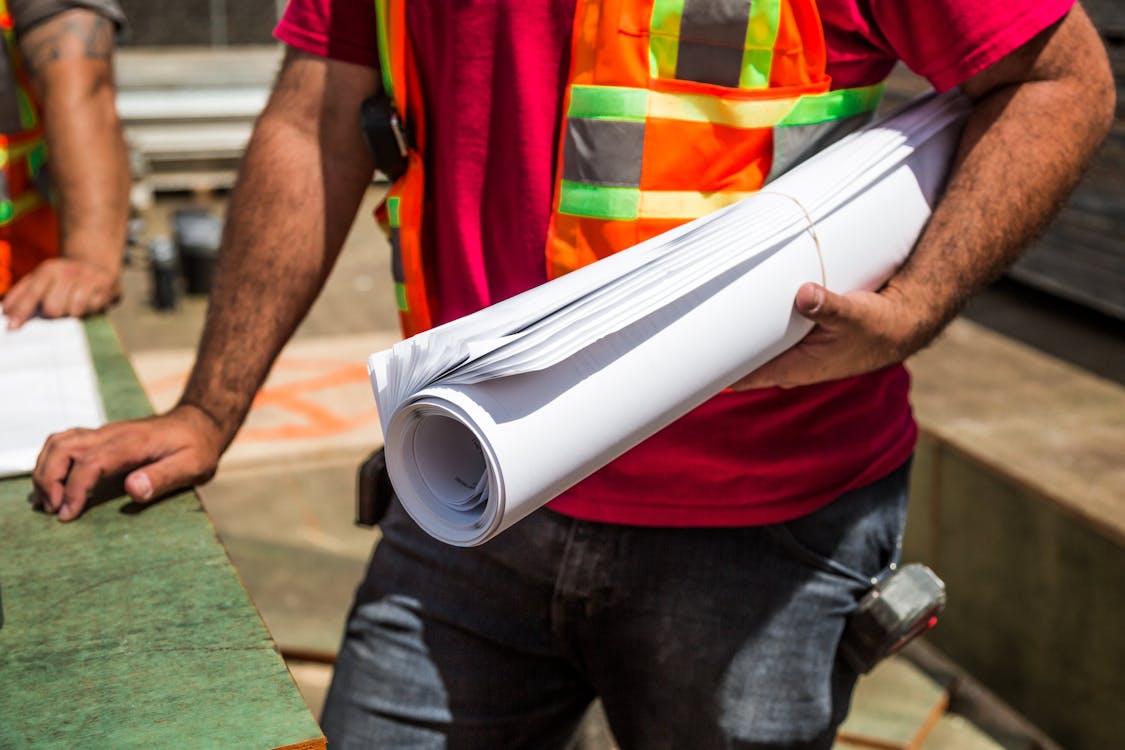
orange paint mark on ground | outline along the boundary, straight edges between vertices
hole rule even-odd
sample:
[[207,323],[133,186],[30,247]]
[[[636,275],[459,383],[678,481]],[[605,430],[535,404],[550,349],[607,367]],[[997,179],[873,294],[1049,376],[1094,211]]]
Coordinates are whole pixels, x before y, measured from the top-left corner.
[[342,416],[308,398],[309,393],[342,386],[369,382],[365,366],[352,363],[342,365],[338,362],[323,360],[283,360],[276,369],[297,370],[330,367],[334,369],[272,386],[267,384],[254,399],[253,408],[268,406],[292,414],[300,419],[296,423],[271,427],[245,427],[236,439],[246,441],[267,441],[313,439],[331,436],[347,432],[370,422],[376,415],[373,405],[351,416]]
[[[345,415],[341,415],[309,398],[309,394],[333,388],[369,382],[365,366],[354,362],[342,363],[338,360],[293,357],[278,360],[272,373],[314,371],[310,374],[273,385],[267,382],[254,399],[252,408],[268,407],[294,417],[293,423],[269,427],[244,427],[235,438],[239,442],[253,442],[299,440],[323,438],[344,433],[373,422],[378,417],[372,400],[363,408]],[[187,380],[187,374],[180,372],[154,379],[145,384],[150,394],[170,389],[182,389]]]

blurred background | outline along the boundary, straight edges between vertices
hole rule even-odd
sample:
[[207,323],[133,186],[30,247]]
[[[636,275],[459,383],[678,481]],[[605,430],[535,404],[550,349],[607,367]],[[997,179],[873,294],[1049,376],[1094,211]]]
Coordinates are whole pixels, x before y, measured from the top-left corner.
[[[929,563],[949,585],[950,605],[936,631],[863,682],[840,747],[1125,748],[1125,461],[1125,132],[1119,88],[1119,119],[1099,158],[1052,228],[1010,273],[977,298],[940,340],[909,363],[915,382],[913,398],[923,432],[915,464],[906,557]],[[386,186],[374,182],[326,290],[283,355],[215,479],[199,495],[313,712],[319,711],[347,608],[379,531],[353,525],[356,466],[382,441],[364,367],[367,355],[398,338],[386,244],[370,217]],[[185,380],[202,324],[227,197],[254,118],[264,104],[282,53],[270,36],[284,0],[214,0],[189,6],[177,0],[124,0],[131,28],[117,59],[119,105],[132,158],[134,215],[122,303],[109,315],[155,408],[172,406]],[[1125,7],[1117,0],[1092,0],[1086,4],[1108,46],[1119,82],[1125,74]],[[893,77],[887,108],[926,87],[901,69]],[[579,743],[586,748],[613,747],[612,738],[594,712]]]

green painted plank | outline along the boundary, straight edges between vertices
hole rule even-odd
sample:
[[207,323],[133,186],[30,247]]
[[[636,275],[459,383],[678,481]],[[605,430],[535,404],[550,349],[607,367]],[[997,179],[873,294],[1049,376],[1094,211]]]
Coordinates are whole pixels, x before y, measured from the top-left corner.
[[116,333],[104,316],[96,316],[85,320],[85,329],[95,370],[97,374],[108,421],[117,421],[148,416],[154,412],[128,360],[124,355]]
[[[193,491],[185,492],[144,510],[121,497],[93,506],[78,523],[64,524],[29,508],[30,478],[0,480],[0,589],[5,617],[0,632],[0,747],[59,748],[90,747],[129,747],[270,748],[317,741],[321,736]],[[144,415],[150,408],[106,321],[97,318],[86,327],[110,418]]]

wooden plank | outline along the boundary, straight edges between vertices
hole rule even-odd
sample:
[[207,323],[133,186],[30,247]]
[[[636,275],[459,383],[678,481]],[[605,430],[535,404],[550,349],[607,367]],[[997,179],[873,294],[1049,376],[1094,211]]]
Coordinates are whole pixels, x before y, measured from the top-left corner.
[[[0,636],[0,746],[45,748],[116,747],[323,748],[325,743],[193,492],[184,492],[145,510],[118,495],[93,506],[78,523],[64,524],[29,508],[30,479],[25,477],[0,481],[0,579],[5,617]],[[150,408],[110,328],[101,318],[90,321],[87,329],[109,419],[145,416]]]

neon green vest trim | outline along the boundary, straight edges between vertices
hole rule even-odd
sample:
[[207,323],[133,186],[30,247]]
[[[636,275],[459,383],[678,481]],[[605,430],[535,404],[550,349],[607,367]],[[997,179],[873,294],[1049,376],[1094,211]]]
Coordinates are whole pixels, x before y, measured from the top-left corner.
[[398,228],[401,226],[400,217],[400,211],[401,199],[397,197],[392,197],[387,200],[387,210],[389,223],[392,228]]
[[801,97],[787,115],[776,124],[780,127],[814,124],[841,119],[873,111],[881,100],[886,84],[880,83],[871,86],[849,89],[842,89],[815,96]]
[[674,79],[678,57],[680,29],[685,0],[654,0],[649,31],[649,56],[650,74],[656,79]]
[[380,63],[380,70],[385,91],[394,102],[394,88],[391,71],[390,58],[390,41],[388,29],[388,21],[389,13],[388,0],[375,0],[375,7],[377,20],[378,47]]
[[46,200],[37,192],[32,191],[14,199],[5,198],[0,201],[0,226],[6,226],[20,217],[44,204]]
[[[812,126],[833,122],[873,111],[880,101],[884,86],[880,84],[780,100],[770,99],[746,101],[726,100],[711,96],[650,91],[646,89],[581,85],[573,85],[567,115],[574,120],[642,122],[652,117],[690,122],[707,122],[749,129]],[[746,197],[747,193],[702,193],[690,191],[642,191],[639,185],[599,184],[563,179],[560,186],[559,213],[605,220],[635,221],[640,218],[694,218]],[[613,148],[620,160],[625,153],[641,153],[640,148]],[[613,130],[614,138],[630,138],[629,129]],[[591,122],[585,131],[589,137],[597,132]],[[644,138],[643,128],[637,128],[635,137]]]
[[[651,77],[662,80],[685,79],[677,73],[682,43],[692,45],[695,56],[713,57],[716,65],[727,68],[724,85],[745,89],[760,89],[768,87],[780,20],[781,0],[755,0],[741,8],[735,4],[717,2],[710,6],[704,0],[697,0],[689,5],[683,0],[654,0],[649,27],[649,67]],[[742,35],[742,49],[732,61],[727,52],[738,47],[727,35],[720,32],[721,39],[684,39],[684,33],[691,35],[692,15],[707,18],[713,25],[716,12],[732,24],[745,23],[745,31]],[[689,26],[689,32],[684,32],[685,24]],[[703,28],[709,26],[705,20]],[[686,80],[700,80],[690,77]]]
[[789,99],[770,99],[743,101],[698,94],[661,92],[638,88],[580,85],[573,85],[567,115],[572,118],[642,121],[651,117],[689,122],[705,122],[747,129],[812,124],[841,119],[873,111],[881,99],[885,84],[881,83],[866,87],[840,90],[814,95],[805,95]]
[[741,75],[739,84],[740,88],[753,89],[768,88],[773,59],[773,50],[776,42],[780,24],[780,0],[759,1],[751,3],[744,50]]

